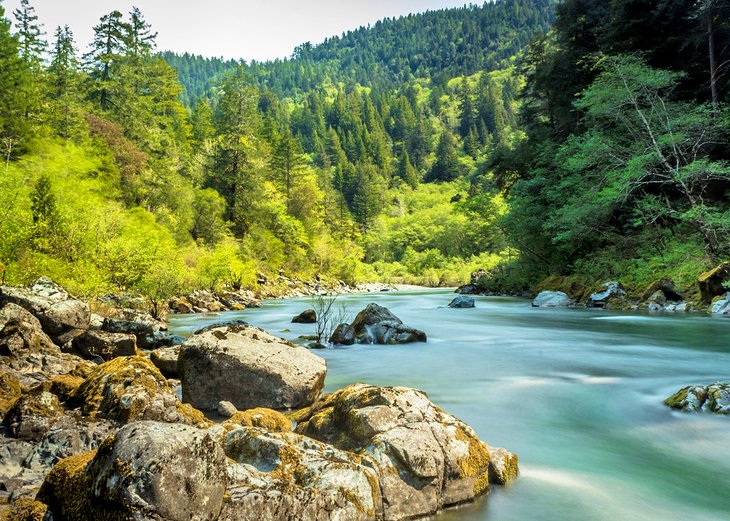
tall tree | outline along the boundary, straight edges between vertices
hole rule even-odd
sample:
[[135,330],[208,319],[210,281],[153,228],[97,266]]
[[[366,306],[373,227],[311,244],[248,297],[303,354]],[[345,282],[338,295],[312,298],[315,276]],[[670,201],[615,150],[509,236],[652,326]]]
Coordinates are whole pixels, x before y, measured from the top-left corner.
[[79,91],[80,87],[79,70],[79,64],[76,54],[73,35],[68,26],[57,28],[54,34],[55,40],[51,49],[51,62],[48,69],[48,81],[49,95],[52,101],[51,124],[61,137],[71,137],[73,127],[79,122],[80,118],[74,116],[75,105],[80,101]]
[[287,207],[287,212],[291,213],[291,191],[301,170],[304,166],[300,142],[287,131],[278,138],[273,150],[271,162],[271,166],[276,177],[280,184],[284,187]]
[[3,156],[9,157],[14,150],[18,150],[19,142],[24,138],[27,131],[27,124],[24,120],[24,111],[25,107],[22,98],[23,83],[27,77],[27,67],[18,54],[18,40],[10,31],[10,21],[4,17],[4,8],[0,3],[0,134]]
[[89,68],[91,77],[94,81],[94,91],[102,110],[107,111],[117,102],[112,97],[113,85],[112,81],[125,51],[125,41],[129,32],[128,24],[124,22],[122,13],[115,10],[101,18],[99,24],[94,27],[94,39],[90,47],[90,51],[84,57]]

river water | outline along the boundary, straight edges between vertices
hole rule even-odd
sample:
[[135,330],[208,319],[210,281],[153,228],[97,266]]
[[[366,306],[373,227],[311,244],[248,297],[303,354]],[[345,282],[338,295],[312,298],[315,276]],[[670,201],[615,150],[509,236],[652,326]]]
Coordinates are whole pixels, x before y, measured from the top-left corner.
[[[476,309],[448,309],[451,293],[439,290],[340,296],[337,303],[346,306],[351,318],[371,301],[387,307],[409,325],[427,331],[428,343],[397,346],[358,346],[315,351],[328,360],[327,392],[355,382],[415,387],[427,391],[432,401],[472,426],[485,442],[520,454],[521,477],[506,487],[493,487],[491,495],[474,504],[440,514],[437,521],[645,521],[730,521],[730,418],[676,413],[663,406],[662,400],[683,386],[730,379],[730,319],[576,309],[533,309],[525,299],[478,297]],[[313,334],[314,326],[290,324],[291,318],[312,304],[308,298],[264,302],[261,308],[207,317],[196,315],[170,317],[171,331],[185,335],[202,326],[223,319],[241,318],[270,332],[295,341],[299,335]]]

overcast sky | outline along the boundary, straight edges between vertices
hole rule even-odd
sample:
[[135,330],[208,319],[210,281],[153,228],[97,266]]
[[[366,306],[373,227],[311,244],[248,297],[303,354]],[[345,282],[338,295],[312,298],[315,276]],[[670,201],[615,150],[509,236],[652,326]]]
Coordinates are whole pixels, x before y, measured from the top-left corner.
[[[78,47],[84,52],[92,37],[92,29],[101,16],[116,9],[128,14],[133,5],[139,7],[147,20],[158,33],[158,49],[247,60],[263,60],[290,56],[295,46],[308,41],[319,43],[325,38],[388,17],[404,15],[409,13],[464,5],[466,0],[218,0],[30,0],[50,40],[55,27],[68,24],[75,35]],[[12,11],[19,6],[21,0],[5,0],[6,17],[13,20]]]

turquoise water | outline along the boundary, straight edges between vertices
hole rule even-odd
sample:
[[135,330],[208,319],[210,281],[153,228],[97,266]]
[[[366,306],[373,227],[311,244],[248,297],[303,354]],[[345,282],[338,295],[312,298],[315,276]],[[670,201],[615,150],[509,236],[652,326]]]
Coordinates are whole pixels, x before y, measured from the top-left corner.
[[[446,309],[454,294],[444,291],[428,291],[351,295],[337,300],[347,307],[351,318],[370,301],[388,307],[406,323],[427,332],[429,343],[398,346],[360,346],[315,351],[328,360],[327,392],[358,381],[381,385],[400,385],[424,389],[435,403],[470,424],[487,444],[506,447],[520,456],[521,477],[505,488],[495,487],[488,499],[439,515],[438,521],[591,521],[595,520],[658,521],[726,521],[730,519],[730,418],[676,413],[662,405],[662,400],[683,386],[730,379],[730,319],[574,309],[535,309],[524,299],[477,297],[476,309]],[[225,313],[220,317],[180,316],[171,318],[171,330],[183,334],[220,319],[240,318],[290,340],[313,332],[315,326],[290,324],[291,318],[312,304],[308,298],[265,302],[259,309]]]

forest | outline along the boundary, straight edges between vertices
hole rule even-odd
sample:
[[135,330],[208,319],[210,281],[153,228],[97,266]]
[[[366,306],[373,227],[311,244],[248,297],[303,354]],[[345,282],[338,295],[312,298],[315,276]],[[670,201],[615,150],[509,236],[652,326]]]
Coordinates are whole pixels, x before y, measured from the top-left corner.
[[196,288],[255,288],[260,274],[332,280],[409,282],[433,286],[463,284],[477,269],[486,269],[485,291],[527,291],[548,275],[573,275],[592,280],[615,278],[637,286],[664,275],[682,283],[729,256],[730,121],[726,108],[730,83],[730,9],[724,0],[661,0],[506,0],[391,19],[295,49],[290,59],[259,63],[159,52],[154,30],[137,8],[125,14],[115,10],[100,19],[86,53],[67,26],[54,29],[50,42],[29,0],[8,14],[0,7],[0,148],[4,156],[0,184],[0,269],[4,282],[21,285],[43,274],[84,295],[121,291],[166,297]]

